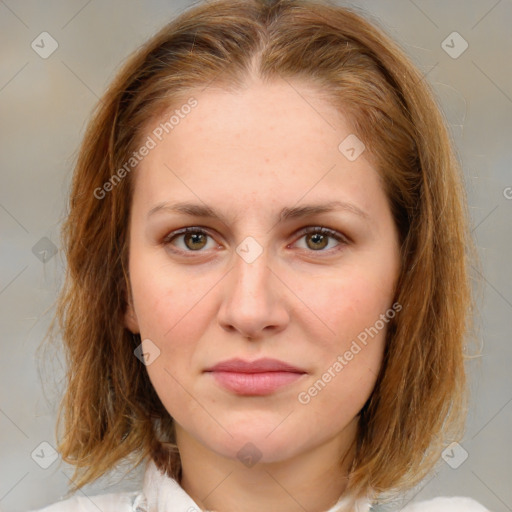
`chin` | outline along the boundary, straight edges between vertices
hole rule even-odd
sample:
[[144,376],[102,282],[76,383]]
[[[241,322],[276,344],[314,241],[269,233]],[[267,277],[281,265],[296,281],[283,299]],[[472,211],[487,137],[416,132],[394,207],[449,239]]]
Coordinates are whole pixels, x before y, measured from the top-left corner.
[[[250,428],[227,428],[232,437],[225,432],[212,438],[209,432],[203,437],[199,437],[200,441],[210,450],[223,457],[234,460],[238,459],[245,464],[245,459],[254,460],[260,463],[273,463],[286,460],[307,449],[306,442],[302,443],[299,441],[298,434],[288,428],[276,429],[277,422],[269,429],[266,424],[259,426],[254,425]],[[307,439],[307,444],[311,443],[311,439]]]

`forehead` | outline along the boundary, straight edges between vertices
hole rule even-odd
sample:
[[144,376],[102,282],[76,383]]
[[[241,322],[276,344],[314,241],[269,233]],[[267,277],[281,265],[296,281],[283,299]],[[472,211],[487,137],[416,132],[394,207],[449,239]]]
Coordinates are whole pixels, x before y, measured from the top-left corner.
[[[309,199],[330,194],[343,201],[342,194],[359,196],[360,206],[365,207],[365,193],[379,187],[379,177],[363,153],[355,161],[350,161],[340,149],[340,143],[355,135],[349,120],[326,97],[325,93],[310,84],[282,80],[267,84],[256,82],[239,91],[233,92],[214,87],[192,91],[173,104],[173,108],[149,124],[145,134],[153,139],[155,146],[136,168],[136,193],[154,203],[170,199],[168,193],[191,196],[201,194],[203,200],[224,198],[239,199],[241,207],[246,200],[258,198],[268,205],[273,202],[289,205],[307,194]],[[196,105],[192,108],[184,108],[192,98]]]

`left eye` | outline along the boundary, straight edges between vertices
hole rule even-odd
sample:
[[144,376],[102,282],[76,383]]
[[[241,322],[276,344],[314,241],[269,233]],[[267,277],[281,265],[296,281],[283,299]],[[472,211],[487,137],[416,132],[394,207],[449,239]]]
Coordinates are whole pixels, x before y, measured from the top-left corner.
[[[197,227],[189,227],[169,234],[164,240],[164,244],[169,245],[178,246],[175,241],[181,239],[183,245],[177,249],[183,252],[201,252],[202,249],[207,248],[208,238],[213,239],[207,231]],[[299,240],[305,239],[306,243],[306,247],[301,247],[301,249],[309,249],[315,252],[323,252],[329,244],[329,239],[334,240],[338,243],[334,248],[348,243],[346,238],[342,234],[328,228],[318,226],[316,227],[308,227],[301,231]],[[331,246],[328,250],[334,249]],[[215,247],[215,242],[211,244]]]
[[[307,246],[306,249],[311,249],[316,252],[326,252],[328,251],[323,251],[329,243],[329,239],[333,239],[337,241],[337,244],[334,248],[347,243],[347,241],[345,237],[336,231],[323,227],[309,227],[302,231],[302,235],[299,240],[305,237]],[[332,246],[329,250],[333,248]]]

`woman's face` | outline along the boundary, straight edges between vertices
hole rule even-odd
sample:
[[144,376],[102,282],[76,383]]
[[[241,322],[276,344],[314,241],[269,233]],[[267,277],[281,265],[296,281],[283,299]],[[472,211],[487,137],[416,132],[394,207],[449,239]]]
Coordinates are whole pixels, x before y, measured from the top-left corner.
[[[356,433],[357,415],[372,391],[382,360],[387,323],[396,313],[392,306],[394,288],[399,269],[398,236],[380,179],[346,119],[305,84],[281,82],[266,85],[256,81],[238,94],[210,88],[193,96],[197,102],[193,108],[178,109],[173,125],[165,125],[171,114],[160,119],[146,132],[148,152],[134,171],[135,186],[130,221],[129,270],[133,303],[125,315],[126,327],[141,334],[149,377],[164,406],[177,423],[178,439],[190,438],[218,454],[233,459],[247,452],[263,462],[280,461],[320,447],[332,441],[341,446]],[[226,365],[211,371],[214,366],[235,358],[250,363],[264,358],[274,359],[292,367]],[[327,228],[327,233],[304,233],[304,229]],[[195,228],[183,235],[182,228]]]

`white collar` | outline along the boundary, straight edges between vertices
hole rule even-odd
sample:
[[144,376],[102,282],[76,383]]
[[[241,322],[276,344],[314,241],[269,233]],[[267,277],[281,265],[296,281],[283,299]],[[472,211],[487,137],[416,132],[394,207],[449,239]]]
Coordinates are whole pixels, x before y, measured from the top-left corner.
[[[177,481],[163,473],[159,470],[153,460],[149,460],[146,467],[143,483],[143,492],[136,497],[132,509],[135,512],[200,512],[201,509],[180,485]],[[351,502],[349,496],[341,499],[332,507],[327,512],[370,512],[371,503],[366,499],[362,499],[356,502],[353,508],[349,509]]]

